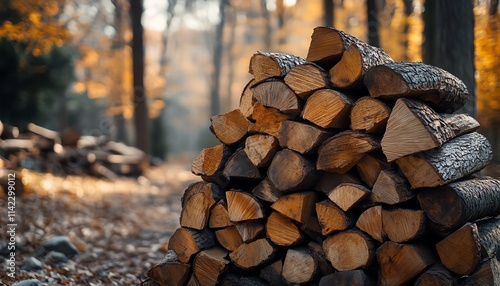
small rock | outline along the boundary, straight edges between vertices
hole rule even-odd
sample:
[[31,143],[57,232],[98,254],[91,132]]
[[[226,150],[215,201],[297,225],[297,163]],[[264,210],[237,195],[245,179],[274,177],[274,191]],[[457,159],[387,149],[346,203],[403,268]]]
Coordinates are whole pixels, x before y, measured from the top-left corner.
[[24,280],[19,282],[13,285],[16,286],[39,286],[43,285],[39,280],[35,279],[30,279],[28,280]]
[[41,262],[37,259],[33,257],[30,257],[27,262],[22,268],[22,270],[29,271],[27,272],[43,270],[43,266]]
[[69,262],[67,256],[63,253],[55,251],[51,251],[46,255],[45,260],[47,263],[56,264]]
[[59,252],[65,255],[69,258],[71,258],[76,255],[78,251],[74,244],[71,242],[67,236],[56,236],[44,243],[42,246],[43,249],[49,252],[52,251]]

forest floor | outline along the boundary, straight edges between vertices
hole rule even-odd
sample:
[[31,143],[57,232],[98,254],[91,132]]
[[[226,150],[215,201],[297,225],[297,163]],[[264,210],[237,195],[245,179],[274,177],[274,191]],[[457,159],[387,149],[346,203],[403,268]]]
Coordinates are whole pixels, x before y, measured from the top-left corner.
[[[115,182],[86,177],[69,176],[64,178],[46,174],[41,174],[25,170],[22,174],[26,189],[25,195],[16,199],[16,221],[18,225],[16,231],[16,280],[5,276],[7,264],[5,257],[0,256],[1,277],[0,285],[11,285],[16,281],[36,279],[46,285],[135,285],[144,279],[147,269],[161,260],[167,248],[168,239],[179,225],[179,219],[181,207],[180,199],[187,186],[198,179],[187,170],[187,166],[175,165],[166,165],[149,170],[144,176],[137,179],[123,178]],[[42,243],[55,236],[67,236],[80,252],[61,267],[44,260],[44,257],[38,257],[43,263],[43,270],[27,272],[21,269],[31,257],[36,257]],[[0,211],[1,232],[0,249],[5,250],[6,242],[5,227],[7,223],[7,197],[1,192],[0,201],[5,210]],[[500,179],[500,164],[487,166],[483,173]]]
[[[186,166],[176,165],[166,165],[161,167],[154,168],[138,179],[124,178],[114,182],[87,177],[68,176],[64,178],[27,171],[22,174],[26,189],[24,196],[16,198],[16,278],[12,279],[6,276],[7,261],[0,255],[1,278],[0,285],[13,285],[16,280],[37,279],[45,285],[135,285],[144,279],[148,268],[160,261],[164,255],[168,239],[179,225],[180,199],[185,187],[197,178],[188,171]],[[36,257],[42,243],[53,237],[66,235],[80,252],[62,267],[46,262],[42,256],[37,258],[43,262],[43,270],[27,272],[22,269],[30,257]],[[6,250],[7,197],[1,192],[0,201],[4,210],[0,211],[1,234],[0,249]]]

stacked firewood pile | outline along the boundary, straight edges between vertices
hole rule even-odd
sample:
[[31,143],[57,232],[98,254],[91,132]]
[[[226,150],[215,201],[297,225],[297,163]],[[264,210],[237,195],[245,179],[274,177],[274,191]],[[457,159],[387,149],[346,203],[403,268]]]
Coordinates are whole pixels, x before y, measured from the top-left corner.
[[145,158],[145,154],[137,148],[128,146],[122,143],[108,140],[105,136],[82,136],[78,130],[71,128],[60,133],[31,123],[21,129],[0,123],[0,151],[1,167],[5,172],[1,172],[0,177],[4,177],[8,170],[17,170],[21,168],[25,168],[41,172],[48,172],[58,175],[90,175],[114,180],[117,176],[137,176],[141,174],[141,164]]
[[166,257],[148,271],[149,279],[141,285],[427,285],[500,285],[500,219],[494,217],[500,215],[500,181],[476,175],[492,158],[491,146],[484,136],[476,133],[479,123],[467,114],[452,114],[466,103],[468,92],[462,81],[442,69],[421,63],[394,62],[383,50],[368,45],[350,35],[332,28],[318,27],[313,32],[307,59],[287,54],[258,52],[250,59],[250,72],[254,77],[243,90],[239,109],[211,118],[211,130],[223,144],[201,151],[193,163],[192,171],[204,180],[189,186],[182,199],[181,225],[170,238]]

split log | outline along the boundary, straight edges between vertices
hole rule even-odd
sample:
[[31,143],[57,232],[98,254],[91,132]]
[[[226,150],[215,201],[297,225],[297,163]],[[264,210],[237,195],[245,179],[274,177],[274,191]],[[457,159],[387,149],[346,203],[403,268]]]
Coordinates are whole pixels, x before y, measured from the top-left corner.
[[319,223],[321,227],[323,235],[328,235],[336,231],[346,230],[354,225],[355,219],[351,214],[347,214],[343,211],[339,207],[329,200],[323,200],[323,201],[316,203],[316,211],[318,218]]
[[257,181],[262,179],[262,175],[259,169],[251,162],[246,153],[244,149],[239,149],[230,157],[226,164],[222,173],[225,178],[230,181]]
[[475,272],[467,277],[460,285],[469,286],[494,285],[500,285],[500,263],[497,258],[489,258],[481,264]]
[[259,51],[251,57],[250,61],[249,72],[250,74],[254,75],[256,82],[260,82],[268,78],[275,77],[283,77],[294,67],[306,63],[306,60],[297,56],[289,54],[281,53],[273,53],[261,52]]
[[472,274],[483,258],[496,257],[500,257],[500,218],[495,218],[476,223],[468,223],[436,244],[436,248],[442,263],[449,270],[457,274],[462,275]]
[[253,107],[256,102],[257,102],[254,97],[251,88],[255,83],[255,79],[251,79],[245,86],[243,90],[240,98],[239,107],[241,113],[248,119],[253,119],[252,115],[253,113]]
[[421,275],[419,277],[415,282],[414,286],[439,286],[458,285],[457,280],[441,263],[435,263],[432,267],[428,269]]
[[281,198],[282,193],[273,186],[267,177],[261,181],[252,191],[252,194],[256,197],[264,201],[270,202],[274,202],[279,199],[280,196]]
[[[277,249],[268,239],[264,238],[248,243],[241,244],[238,248],[229,255],[232,262],[238,267],[246,270],[256,268],[271,260],[276,255]],[[232,284],[235,285],[240,285],[238,284]]]
[[196,175],[201,176],[203,180],[210,182],[215,182],[219,176],[218,176],[222,171],[226,163],[229,159],[233,153],[233,149],[224,144],[220,144],[213,147],[203,149],[196,157],[193,161],[191,168],[191,172]]
[[279,150],[279,143],[277,139],[270,135],[257,134],[247,137],[245,142],[245,146],[244,150],[247,156],[252,163],[258,168],[267,166],[271,161],[276,152]]
[[474,132],[454,138],[438,148],[403,157],[396,160],[396,162],[410,183],[412,188],[429,187],[440,186],[461,178],[480,170],[487,165],[492,158],[492,151],[491,146],[487,139],[481,134]]
[[235,225],[238,231],[239,232],[244,243],[247,243],[255,240],[258,238],[260,238],[265,228],[263,224],[257,220],[246,220],[248,221],[244,221],[235,223]]
[[331,82],[334,87],[343,88],[356,87],[361,85],[363,77],[368,70],[372,67],[393,62],[390,56],[384,52],[381,48],[374,47],[362,42],[353,42],[346,50],[343,54],[342,57],[338,63],[330,69],[330,76]]
[[313,212],[317,198],[316,193],[312,192],[304,192],[300,193],[296,193],[280,197],[278,200],[271,205],[271,208],[299,223],[306,223]]
[[321,226],[317,217],[318,216],[310,216],[305,223],[300,224],[300,229],[306,234],[314,241],[323,243],[324,238],[322,235],[322,231]]
[[[220,277],[228,268],[230,261],[226,259],[228,255],[228,252],[218,247],[215,247],[210,249],[205,250],[198,253],[194,260],[193,267],[193,272],[198,281],[200,281],[202,285],[210,285],[215,286],[218,282]],[[176,284],[181,286],[182,284]]]
[[263,218],[264,216],[264,211],[261,205],[258,200],[250,194],[242,191],[231,190],[226,192],[226,196],[228,207],[229,220],[232,222],[238,222],[248,220]]
[[319,286],[344,285],[363,286],[372,286],[376,285],[375,281],[371,278],[361,269],[346,271],[337,272],[333,273],[326,276],[322,277],[319,283]]
[[292,220],[285,216],[277,212],[272,212],[267,220],[266,227],[266,234],[269,239],[275,244],[281,246],[290,246],[295,245],[299,243],[303,240],[304,236],[297,226],[293,222]]
[[252,116],[255,122],[249,129],[249,133],[259,133],[268,134],[273,136],[279,139],[279,134],[278,132],[283,122],[283,121],[294,118],[294,115],[280,113],[276,108],[270,108],[266,107],[259,103],[254,105],[253,112]]
[[227,227],[220,229],[215,230],[215,235],[217,240],[221,246],[230,251],[235,251],[243,242],[243,240],[239,232],[236,227],[237,226],[232,225]]
[[275,108],[283,113],[300,114],[302,109],[302,103],[299,97],[282,81],[274,79],[271,79],[255,85],[251,88],[253,95],[257,102],[258,102],[265,106]]
[[379,142],[373,136],[356,131],[344,131],[326,140],[321,146],[318,151],[318,158],[316,164],[317,169],[331,172],[344,173],[348,171],[366,154],[376,149],[380,148]]
[[331,264],[327,259],[325,253],[323,249],[322,244],[319,243],[314,241],[310,241],[307,246],[309,251],[315,260],[318,264],[319,271],[321,276],[329,275],[335,271]]
[[190,278],[186,284],[185,286],[201,286],[201,285],[198,281],[195,275],[193,273]]
[[328,88],[330,84],[329,74],[319,66],[313,63],[308,62],[303,64],[296,66],[290,70],[284,78],[285,83],[294,91],[296,95],[305,100],[315,91],[319,89]]
[[367,72],[364,78],[364,83],[368,89],[371,96],[375,98],[388,99],[395,99],[403,97],[408,97],[418,99],[425,102],[437,112],[451,113],[461,108],[465,103],[469,94],[465,85],[462,81],[450,73],[437,67],[421,63],[395,62],[374,67]]
[[378,248],[376,252],[377,258],[380,268],[380,285],[385,285],[390,286],[395,285],[403,285],[419,275],[421,273],[428,267],[434,263],[435,259],[433,253],[428,248],[423,245],[417,244],[401,244],[391,241],[387,241]]
[[397,100],[393,110],[389,118],[386,131],[381,141],[381,147],[389,162],[393,161],[401,157],[419,152],[428,150],[442,146],[446,142],[458,136],[468,133],[473,132],[479,128],[479,123],[472,117],[465,114],[441,115],[437,113],[425,104],[419,101],[402,98]]
[[282,276],[283,263],[281,259],[278,259],[278,260],[271,264],[261,269],[259,273],[261,278],[265,280],[269,283],[270,286],[285,286],[286,284],[283,279]]
[[322,128],[347,128],[349,125],[349,118],[352,106],[353,106],[354,102],[350,97],[338,91],[330,89],[320,89],[315,92],[307,99],[301,117],[307,120]]
[[223,192],[217,184],[207,183],[202,186],[198,187],[199,185],[193,184],[189,187],[197,190],[193,193],[190,189],[185,191],[191,193],[189,196],[185,196],[183,202],[183,206],[180,217],[180,226],[201,230],[204,229],[208,223],[212,206],[218,201],[223,198]]
[[177,229],[171,237],[168,246],[168,250],[173,250],[177,255],[180,262],[184,263],[188,263],[192,256],[203,250],[210,248],[215,246],[215,242],[213,233],[209,229],[205,229],[200,231],[181,227]]
[[377,151],[365,155],[362,159],[359,160],[356,165],[358,172],[361,178],[370,188],[374,186],[375,183],[378,178],[381,171],[386,170],[391,168],[392,164],[388,163],[384,155]]
[[279,142],[281,147],[290,149],[297,152],[301,154],[310,154],[316,152],[320,145],[329,137],[330,137],[331,133],[309,124],[300,122],[287,120],[288,121],[284,121],[279,130]]
[[317,172],[314,167],[314,163],[300,154],[288,149],[284,149],[276,153],[268,169],[267,173],[269,181],[280,191],[285,192],[289,192],[311,188],[315,183],[317,178]]
[[342,184],[347,183],[357,184],[361,184],[360,180],[355,174],[348,172],[343,174],[323,172],[319,180],[315,186],[314,189],[327,195],[334,189]]
[[219,200],[212,208],[210,212],[209,225],[210,229],[224,228],[233,225],[233,224],[229,219],[229,215],[227,210],[227,206],[224,200]]
[[487,177],[482,178],[477,178],[456,182],[440,187],[422,190],[417,196],[421,207],[430,219],[445,229],[454,229],[464,224],[469,221],[472,221],[489,216],[496,216],[500,215],[500,181]]
[[363,132],[374,134],[382,133],[386,130],[386,126],[389,116],[391,112],[391,108],[386,104],[379,100],[368,96],[364,96],[366,97],[362,97],[355,102],[352,108],[350,115],[350,126],[352,130],[365,131]]
[[345,50],[354,42],[360,42],[357,38],[342,31],[329,27],[316,27],[312,34],[307,57],[307,61],[313,62],[328,70],[336,64],[340,59]]
[[183,285],[187,280],[189,276],[191,268],[190,264],[182,263],[180,262],[176,254],[173,250],[169,250],[164,258],[157,264],[149,269],[146,275],[161,285],[170,286],[174,286]]
[[373,186],[372,191],[372,199],[376,202],[386,203],[391,205],[396,204],[407,201],[415,197],[415,193],[411,191],[407,180],[397,172],[390,170],[382,170],[379,174],[377,180]]
[[239,109],[234,110],[224,114],[214,116],[210,118],[211,124],[210,129],[215,136],[223,143],[229,145],[234,145],[240,142],[244,137],[247,133],[250,126],[251,126],[251,122],[243,115]]
[[384,209],[382,212],[383,226],[383,230],[389,239],[389,240],[400,243],[417,239],[424,235],[426,230],[425,216],[424,212],[420,210],[404,209]]
[[220,283],[220,286],[236,286],[234,285],[243,286],[268,286],[268,284],[260,278],[259,277],[251,276],[240,276],[230,273],[232,274],[225,275],[222,279]]
[[319,272],[318,264],[311,253],[310,253],[306,247],[301,247],[297,248],[292,248],[288,249],[285,258],[283,265],[282,275],[285,280],[290,284],[304,284],[309,283],[314,280]]
[[334,268],[340,271],[344,271],[353,270],[357,268],[369,266],[373,262],[375,255],[375,247],[369,236],[358,230],[348,230],[333,235],[327,238],[323,243],[323,248],[328,259]]
[[328,198],[344,211],[346,212],[352,209],[371,193],[369,189],[364,186],[360,184],[347,183],[343,183],[338,186],[328,193]]
[[356,227],[369,235],[374,239],[381,243],[385,241],[386,235],[383,228],[382,206],[378,205],[370,208],[364,211],[359,217],[356,223]]

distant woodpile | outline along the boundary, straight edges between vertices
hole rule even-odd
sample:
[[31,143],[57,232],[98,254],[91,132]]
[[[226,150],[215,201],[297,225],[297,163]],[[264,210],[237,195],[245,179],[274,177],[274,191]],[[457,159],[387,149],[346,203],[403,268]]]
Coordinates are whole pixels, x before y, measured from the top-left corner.
[[120,176],[139,176],[142,172],[141,165],[145,158],[145,153],[134,147],[128,146],[122,143],[111,141],[104,136],[81,136],[79,131],[73,128],[60,133],[31,123],[21,130],[16,127],[5,125],[0,122],[0,156],[3,170],[0,175],[0,184],[5,174],[10,170],[14,171],[25,168],[41,172],[47,172],[59,175],[87,175],[110,179],[114,179]]
[[141,285],[376,285],[500,285],[500,218],[494,218],[500,214],[500,181],[476,175],[492,158],[491,146],[485,137],[474,131],[480,126],[475,119],[465,114],[452,114],[467,101],[468,90],[461,80],[439,68],[421,63],[396,63],[383,51],[334,28],[318,27],[314,31],[306,60],[289,54],[259,52],[250,59],[250,72],[254,77],[243,90],[239,109],[211,118],[211,129],[222,144],[201,151],[193,163],[192,171],[204,180],[189,186],[182,199],[181,227],[170,238],[166,258],[148,271],[149,279]]

